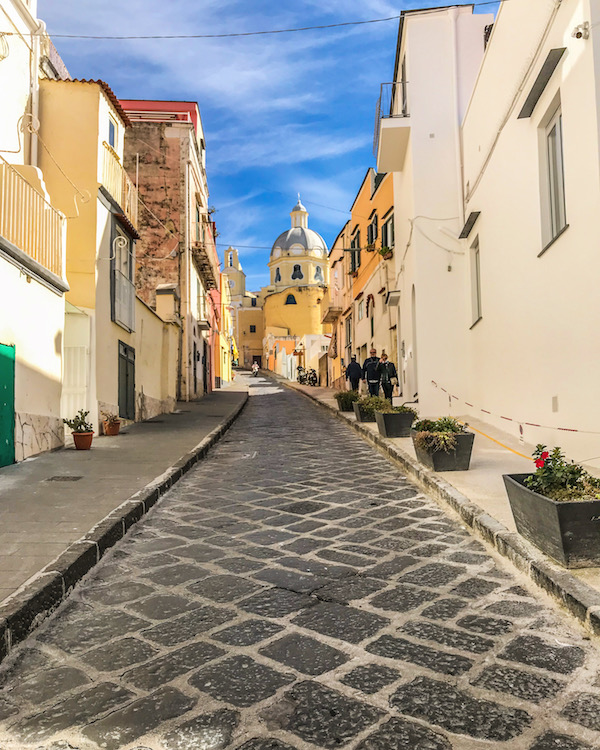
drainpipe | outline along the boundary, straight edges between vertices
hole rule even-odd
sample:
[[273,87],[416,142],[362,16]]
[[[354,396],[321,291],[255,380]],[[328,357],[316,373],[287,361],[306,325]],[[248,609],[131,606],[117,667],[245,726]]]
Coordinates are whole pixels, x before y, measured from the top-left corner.
[[452,57],[453,93],[454,98],[455,130],[454,135],[456,159],[456,172],[457,186],[458,206],[459,226],[462,227],[465,221],[465,216],[463,176],[463,151],[461,133],[460,108],[459,97],[459,88],[458,37],[457,32],[458,12],[458,8],[451,8],[449,12],[451,23]]
[[30,84],[31,100],[31,111],[32,119],[31,123],[30,148],[30,152],[29,161],[32,166],[38,167],[38,141],[37,128],[39,124],[39,74],[41,51],[42,35],[46,33],[46,27],[44,22],[38,20],[38,26],[31,36],[32,41],[31,76]]
[[188,160],[185,166],[185,184],[184,189],[185,211],[185,222],[184,235],[186,266],[186,284],[185,307],[186,314],[185,319],[186,325],[185,329],[186,345],[186,360],[185,364],[186,374],[186,401],[190,401],[190,352],[192,351],[191,344],[191,255],[189,229],[189,215],[190,161]]

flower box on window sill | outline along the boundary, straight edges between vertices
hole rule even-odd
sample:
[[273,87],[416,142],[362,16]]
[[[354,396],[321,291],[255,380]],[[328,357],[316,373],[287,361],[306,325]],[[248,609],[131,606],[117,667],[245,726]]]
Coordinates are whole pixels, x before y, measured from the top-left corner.
[[375,249],[375,243],[367,243],[365,248],[367,252],[373,252]]
[[357,270],[349,272],[349,276],[351,276],[353,278],[357,278],[358,274],[358,271]]

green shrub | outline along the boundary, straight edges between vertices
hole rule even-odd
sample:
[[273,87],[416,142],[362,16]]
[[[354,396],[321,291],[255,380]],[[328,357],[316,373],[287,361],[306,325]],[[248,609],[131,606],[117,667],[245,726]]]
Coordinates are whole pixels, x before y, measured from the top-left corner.
[[550,453],[543,444],[538,444],[533,454],[536,467],[535,473],[526,479],[524,483],[529,489],[557,501],[588,500],[600,499],[600,479],[593,477],[580,465],[566,461],[562,450],[556,446]]
[[379,411],[383,411],[389,406],[389,402],[387,399],[376,396],[365,396],[358,401],[358,405],[364,413],[370,416],[374,416],[375,412]]
[[340,390],[335,393],[334,397],[338,402],[341,409],[352,409],[352,403],[358,401],[360,397],[357,391],[352,390],[348,391]]
[[412,428],[417,434],[414,436],[415,446],[431,454],[442,450],[447,453],[456,450],[456,435],[465,432],[467,425],[463,425],[454,418],[450,417],[443,417],[436,420],[427,419],[418,421]]
[[376,410],[385,413],[411,413],[413,416],[413,420],[417,418],[418,414],[417,410],[411,407],[403,405],[399,406],[392,406],[390,402],[386,399],[384,399],[386,405]]
[[84,411],[82,408],[73,419],[63,419],[63,423],[67,425],[71,430],[72,432],[81,433],[93,432],[93,425],[87,421],[87,417],[90,411]]

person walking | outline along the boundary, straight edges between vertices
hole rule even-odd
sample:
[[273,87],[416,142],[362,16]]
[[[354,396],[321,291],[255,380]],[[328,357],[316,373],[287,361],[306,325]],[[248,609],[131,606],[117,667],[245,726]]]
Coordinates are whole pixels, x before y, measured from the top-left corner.
[[362,368],[362,375],[363,381],[366,381],[370,396],[377,396],[379,393],[379,388],[381,375],[377,369],[380,360],[377,358],[375,348],[371,348],[370,353],[371,356],[367,359],[365,361]]
[[385,398],[389,400],[392,404],[392,395],[394,387],[398,384],[397,372],[394,363],[390,362],[385,351],[382,351],[380,361],[379,359],[376,370],[379,373],[381,386],[383,390]]
[[356,355],[351,355],[351,361],[346,368],[345,376],[347,381],[349,381],[351,390],[357,391],[358,389],[362,373],[362,369],[356,360],[357,360]]

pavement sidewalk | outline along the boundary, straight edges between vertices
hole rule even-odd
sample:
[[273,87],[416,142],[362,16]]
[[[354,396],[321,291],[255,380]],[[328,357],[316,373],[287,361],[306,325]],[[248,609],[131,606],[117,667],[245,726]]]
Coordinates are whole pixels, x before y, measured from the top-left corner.
[[241,377],[240,383],[210,394],[199,402],[181,402],[174,413],[160,415],[150,420],[128,426],[117,437],[95,436],[91,451],[76,451],[73,447],[46,454],[0,469],[0,659],[49,611],[67,594],[70,589],[100,558],[158,499],[179,478],[214,444],[235,419],[245,404],[249,393]]
[[405,470],[407,476],[421,486],[423,490],[443,504],[449,505],[474,532],[491,544],[576,617],[593,633],[600,636],[600,567],[568,570],[555,564],[517,533],[501,474],[532,471],[532,461],[516,454],[531,455],[534,446],[521,443],[512,436],[489,425],[469,417],[464,418],[476,432],[470,468],[467,472],[432,472],[417,461],[411,438],[386,439],[380,436],[375,423],[357,423],[353,413],[339,412],[334,396],[335,391],[329,388],[302,386],[294,382],[277,380],[303,393],[331,411],[384,451]]

